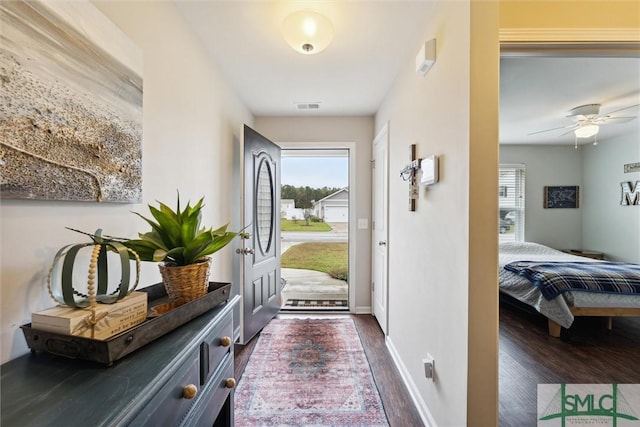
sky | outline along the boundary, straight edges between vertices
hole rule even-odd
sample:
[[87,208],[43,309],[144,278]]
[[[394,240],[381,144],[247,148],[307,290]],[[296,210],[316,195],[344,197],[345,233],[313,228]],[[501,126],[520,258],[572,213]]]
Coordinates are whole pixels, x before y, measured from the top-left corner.
[[297,187],[304,186],[308,186],[312,188],[332,187],[337,188],[348,187],[348,157],[283,157],[281,160],[281,181],[282,185],[289,184]]

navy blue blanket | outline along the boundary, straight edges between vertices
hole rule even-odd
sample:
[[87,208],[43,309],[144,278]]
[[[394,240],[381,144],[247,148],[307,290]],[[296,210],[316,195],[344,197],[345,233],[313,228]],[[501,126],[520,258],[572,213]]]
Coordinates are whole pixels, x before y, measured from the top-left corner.
[[564,261],[550,262],[518,261],[504,265],[505,269],[528,279],[538,288],[546,299],[551,300],[563,292],[575,290],[605,293],[640,294],[640,265],[626,263],[604,262],[592,262]]

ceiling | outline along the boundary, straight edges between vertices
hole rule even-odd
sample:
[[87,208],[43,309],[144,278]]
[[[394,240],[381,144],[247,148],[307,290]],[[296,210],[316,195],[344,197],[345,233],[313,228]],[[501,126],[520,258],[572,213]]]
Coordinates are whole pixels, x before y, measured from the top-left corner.
[[[239,96],[255,116],[374,115],[401,67],[414,58],[425,40],[421,40],[430,2],[423,1],[373,0],[351,1],[265,1],[174,0],[178,9],[205,45],[206,49]],[[600,114],[640,103],[640,58],[572,58],[510,57],[501,59],[500,143],[553,144],[575,144],[574,136],[561,130],[528,135],[533,132],[573,124],[567,116],[571,108],[590,103],[602,104]],[[333,22],[335,37],[327,49],[315,55],[301,55],[286,44],[280,30],[281,23],[290,12],[309,8],[326,16]],[[638,130],[640,120],[636,119],[626,123],[601,126],[597,140],[603,141],[618,134]],[[297,103],[319,103],[319,109],[311,111],[298,109]],[[627,116],[639,116],[639,107],[620,112]],[[592,142],[591,138],[577,143]]]
[[[209,52],[252,113],[257,116],[310,114],[321,115],[371,115],[376,112],[398,71],[408,58],[413,58],[420,48],[420,36],[430,2],[414,1],[197,1],[177,1],[178,9],[202,40]],[[333,22],[335,38],[327,49],[315,55],[303,55],[296,52],[286,43],[281,32],[282,21],[292,12],[306,8],[322,13]],[[319,103],[320,108],[312,113],[297,110],[297,103]]]
[[[500,94],[500,142],[511,144],[576,144],[576,139],[570,128],[537,133],[543,130],[572,126],[575,122],[568,115],[571,109],[588,104],[600,104],[600,116],[624,108],[610,117],[636,117],[624,123],[611,123],[601,126],[596,140],[602,141],[633,132],[637,134],[640,128],[640,106],[640,58],[582,57],[508,57],[501,59]],[[577,144],[593,143],[594,138],[578,139]]]

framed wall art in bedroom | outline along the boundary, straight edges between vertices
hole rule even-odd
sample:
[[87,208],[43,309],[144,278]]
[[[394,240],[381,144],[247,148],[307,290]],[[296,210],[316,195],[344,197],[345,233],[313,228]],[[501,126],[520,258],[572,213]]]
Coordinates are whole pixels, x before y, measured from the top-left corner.
[[579,186],[544,186],[544,208],[579,208]]

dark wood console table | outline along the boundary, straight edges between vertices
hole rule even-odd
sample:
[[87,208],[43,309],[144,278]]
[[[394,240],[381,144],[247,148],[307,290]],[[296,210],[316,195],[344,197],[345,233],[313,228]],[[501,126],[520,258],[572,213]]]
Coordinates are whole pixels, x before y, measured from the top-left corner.
[[123,358],[110,367],[93,362],[69,359],[44,353],[27,354],[1,365],[1,401],[0,424],[4,427],[51,426],[199,426],[233,426],[233,390],[235,386],[233,344],[233,309],[239,300],[237,296]]

